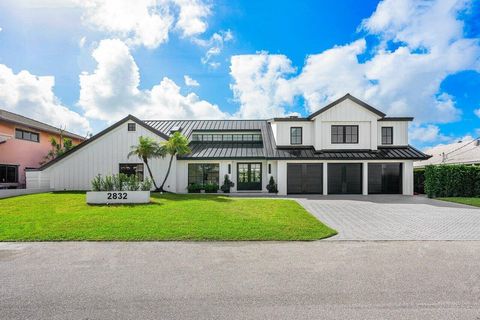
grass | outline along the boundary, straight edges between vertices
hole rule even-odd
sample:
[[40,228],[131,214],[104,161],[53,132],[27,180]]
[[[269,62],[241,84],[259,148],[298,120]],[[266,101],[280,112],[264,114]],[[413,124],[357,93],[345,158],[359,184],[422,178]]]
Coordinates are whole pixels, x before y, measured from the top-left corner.
[[464,204],[472,206],[480,207],[480,198],[476,197],[446,197],[442,198],[435,198],[439,200],[452,202],[457,203]]
[[178,195],[170,194],[162,195],[152,194],[151,203],[143,205],[92,206],[85,203],[85,193],[63,192],[29,195],[10,198],[0,200],[0,241],[16,241],[109,240],[131,241],[170,240],[317,240],[335,235],[336,231],[321,223],[294,200],[233,198],[215,195]]

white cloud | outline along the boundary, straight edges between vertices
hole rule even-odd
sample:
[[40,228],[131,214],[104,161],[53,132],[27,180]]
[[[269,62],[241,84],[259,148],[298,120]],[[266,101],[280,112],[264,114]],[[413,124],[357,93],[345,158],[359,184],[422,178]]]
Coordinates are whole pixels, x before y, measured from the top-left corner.
[[417,124],[413,124],[409,131],[409,136],[410,140],[418,141],[424,143],[424,142],[441,141],[445,142],[451,139],[445,136],[440,133],[440,129],[438,126],[430,124],[429,125],[421,126]]
[[224,31],[223,30],[213,34],[208,40],[196,38],[192,40],[198,45],[202,47],[208,48],[205,54],[201,59],[202,64],[208,65],[210,67],[214,69],[218,68],[221,64],[217,61],[213,61],[215,57],[219,56],[223,50],[225,43],[233,40],[233,34],[230,30]]
[[175,29],[179,31],[184,37],[189,37],[198,35],[204,33],[207,27],[206,19],[211,13],[210,6],[205,3],[201,0],[137,0],[133,1],[129,0],[77,0],[77,3],[85,9],[85,13],[83,17],[85,23],[91,26],[123,40],[129,45],[142,45],[148,48],[155,48],[168,41],[169,33]]
[[16,74],[7,66],[0,64],[0,108],[2,108],[57,127],[61,127],[76,133],[83,134],[90,130],[89,122],[82,116],[64,106],[54,94],[53,89],[55,81],[53,76],[36,76],[25,70],[21,71]]
[[[369,48],[365,39],[361,38],[351,43],[308,56],[301,72],[292,77],[292,65],[285,55],[269,55],[265,53],[235,56],[231,60],[232,88],[235,96],[241,103],[240,116],[248,117],[253,114],[268,116],[274,116],[286,112],[284,105],[299,96],[304,98],[308,109],[313,111],[348,92],[372,104],[392,116],[409,115],[415,116],[417,121],[424,123],[441,123],[457,121],[462,113],[455,105],[454,98],[441,91],[440,85],[447,76],[465,70],[473,70],[480,71],[480,47],[477,39],[463,39],[463,23],[458,17],[460,12],[468,8],[469,1],[430,1],[426,2],[386,0],[379,4],[374,14],[368,19],[364,20],[361,27],[382,40],[379,46]],[[396,49],[388,50],[387,43],[395,43]],[[276,68],[272,61],[281,61],[281,67]]]
[[475,115],[480,118],[480,108],[476,109],[475,108],[474,113]]
[[196,87],[200,86],[199,82],[187,75],[184,75],[184,79],[185,85],[190,86]]
[[147,90],[139,89],[140,77],[138,68],[127,46],[122,41],[109,39],[101,41],[97,49],[93,50],[93,56],[97,63],[97,66],[93,73],[83,73],[80,77],[80,98],[78,103],[85,111],[87,117],[111,122],[119,119],[128,114],[132,114],[143,119],[210,119],[225,118],[229,115],[222,112],[217,106],[199,98],[196,94],[190,93],[184,96],[180,92],[180,87],[173,81],[166,77],[158,84]]
[[84,36],[79,40],[78,44],[80,48],[83,48],[85,45],[86,41],[86,37]]
[[198,0],[173,0],[179,6],[180,10],[178,20],[176,24],[176,28],[180,30],[185,37],[192,36],[204,33],[207,28],[207,24],[205,20],[211,13],[210,6]]

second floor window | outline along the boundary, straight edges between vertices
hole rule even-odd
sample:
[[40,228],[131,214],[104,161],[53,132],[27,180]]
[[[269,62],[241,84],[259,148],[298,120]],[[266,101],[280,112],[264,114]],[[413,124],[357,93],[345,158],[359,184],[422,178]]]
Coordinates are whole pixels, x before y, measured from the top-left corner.
[[393,127],[383,127],[381,128],[382,140],[382,144],[386,145],[393,144]]
[[358,133],[359,129],[357,125],[332,125],[331,130],[331,143],[334,144],[357,144],[358,142]]
[[39,134],[37,133],[19,129],[16,129],[15,131],[15,135],[16,139],[26,140],[35,142],[39,142]]
[[302,144],[302,127],[291,127],[290,130],[290,144]]

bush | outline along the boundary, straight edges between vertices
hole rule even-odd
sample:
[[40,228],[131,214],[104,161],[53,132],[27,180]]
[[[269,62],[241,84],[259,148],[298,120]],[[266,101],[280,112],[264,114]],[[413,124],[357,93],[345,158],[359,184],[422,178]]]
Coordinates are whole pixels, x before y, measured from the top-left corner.
[[[150,191],[152,189],[153,183],[149,178],[145,178],[143,182],[139,186],[142,191]],[[137,189],[138,191],[138,188]]]
[[204,187],[205,193],[217,193],[219,189],[219,185],[215,183],[207,183],[209,184],[205,184]]
[[414,192],[417,194],[425,194],[424,188],[425,178],[425,169],[415,169],[414,172]]
[[230,193],[230,190],[232,186],[233,188],[235,184],[230,180],[228,174],[226,174],[224,178],[224,182],[222,186],[221,185],[221,190],[225,193]]
[[111,176],[105,176],[105,177],[103,181],[102,187],[102,191],[113,191],[114,189],[114,178]]
[[202,185],[194,183],[191,184],[187,186],[188,193],[200,193],[200,192],[202,189]]
[[129,181],[129,177],[126,175],[122,173],[117,174],[119,175],[113,175],[112,178],[113,183],[113,187],[115,191],[124,191],[126,187],[127,182]]
[[278,189],[277,184],[276,184],[274,179],[273,176],[271,176],[268,185],[266,187],[269,193],[278,193]]
[[458,165],[430,165],[425,168],[425,191],[428,197],[476,197],[480,196],[480,167],[476,166]]
[[103,186],[104,182],[103,179],[99,173],[91,182],[93,192],[94,191],[102,191]]
[[137,191],[140,187],[140,182],[137,176],[135,175],[130,175],[128,178],[127,182],[126,180],[126,189],[129,191]]

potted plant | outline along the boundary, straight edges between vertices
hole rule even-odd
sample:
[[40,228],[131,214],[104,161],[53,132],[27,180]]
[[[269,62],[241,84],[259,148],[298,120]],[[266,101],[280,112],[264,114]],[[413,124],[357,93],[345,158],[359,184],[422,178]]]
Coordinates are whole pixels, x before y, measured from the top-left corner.
[[236,185],[229,179],[229,178],[228,174],[225,174],[223,186],[222,184],[221,189],[224,193],[230,193],[230,189]]
[[278,193],[278,190],[277,185],[273,177],[274,176],[271,176],[268,185],[266,187],[269,193]]

